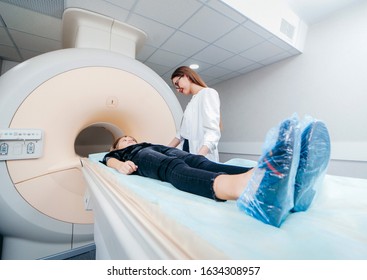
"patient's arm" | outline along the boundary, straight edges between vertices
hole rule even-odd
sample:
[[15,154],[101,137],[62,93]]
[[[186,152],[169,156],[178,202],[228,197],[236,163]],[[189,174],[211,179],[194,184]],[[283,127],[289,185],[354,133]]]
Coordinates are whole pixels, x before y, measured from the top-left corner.
[[124,162],[114,158],[111,158],[107,160],[107,166],[108,166],[115,169],[119,172],[123,174],[129,175],[136,171],[138,167],[131,161],[128,161]]

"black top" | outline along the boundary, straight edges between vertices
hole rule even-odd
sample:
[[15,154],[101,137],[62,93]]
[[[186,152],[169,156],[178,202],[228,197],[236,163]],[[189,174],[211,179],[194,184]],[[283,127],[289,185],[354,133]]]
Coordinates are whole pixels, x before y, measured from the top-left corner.
[[106,154],[101,162],[106,165],[107,165],[107,160],[111,158],[115,158],[123,162],[131,160],[141,149],[152,146],[154,145],[150,143],[142,142],[144,143],[135,144],[122,149],[112,151]]

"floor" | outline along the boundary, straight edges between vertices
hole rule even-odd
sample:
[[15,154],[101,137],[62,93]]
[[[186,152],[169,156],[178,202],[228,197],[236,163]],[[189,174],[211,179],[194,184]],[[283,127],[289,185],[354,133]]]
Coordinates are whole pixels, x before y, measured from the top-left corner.
[[42,259],[47,260],[95,260],[96,258],[96,247],[94,243],[93,243],[81,247],[70,250],[42,258]]
[[66,260],[95,260],[96,258],[96,250],[93,250],[77,255],[64,259]]
[[[84,246],[64,252],[63,252],[43,258],[41,259],[50,260],[95,260],[96,258],[96,249],[95,244],[89,244]],[[0,234],[0,259],[1,261],[2,245],[2,237]]]

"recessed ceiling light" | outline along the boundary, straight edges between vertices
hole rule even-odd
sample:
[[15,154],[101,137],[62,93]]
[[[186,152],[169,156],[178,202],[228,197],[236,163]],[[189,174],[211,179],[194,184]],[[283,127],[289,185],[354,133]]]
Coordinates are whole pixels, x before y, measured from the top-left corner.
[[191,69],[195,69],[194,70],[199,68],[199,65],[197,64],[192,64],[189,66]]

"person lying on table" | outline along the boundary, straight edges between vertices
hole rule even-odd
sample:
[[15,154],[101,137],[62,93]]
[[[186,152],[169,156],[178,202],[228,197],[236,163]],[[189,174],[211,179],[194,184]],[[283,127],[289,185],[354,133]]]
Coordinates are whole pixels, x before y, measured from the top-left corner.
[[101,162],[125,175],[133,174],[151,178],[171,183],[176,189],[218,201],[236,200],[239,208],[249,215],[267,224],[279,227],[290,213],[307,210],[313,199],[315,192],[314,186],[323,176],[330,158],[330,141],[328,131],[324,123],[320,121],[314,120],[301,131],[298,118],[294,116],[283,121],[279,126],[272,129],[268,134],[266,143],[270,147],[265,147],[256,167],[243,167],[213,162],[203,156],[191,154],[179,149],[157,144],[145,143],[137,143],[136,139],[131,136],[124,136],[117,139],[113,145],[110,152],[106,154]]

